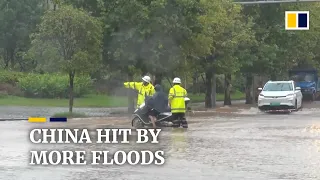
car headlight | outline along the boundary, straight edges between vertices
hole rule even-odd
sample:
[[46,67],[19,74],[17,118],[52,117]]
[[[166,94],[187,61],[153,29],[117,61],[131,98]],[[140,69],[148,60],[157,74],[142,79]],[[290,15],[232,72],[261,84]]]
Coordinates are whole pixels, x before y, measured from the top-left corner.
[[295,95],[294,94],[288,94],[287,97],[291,97]]
[[263,94],[259,94],[259,97],[264,97],[264,95]]

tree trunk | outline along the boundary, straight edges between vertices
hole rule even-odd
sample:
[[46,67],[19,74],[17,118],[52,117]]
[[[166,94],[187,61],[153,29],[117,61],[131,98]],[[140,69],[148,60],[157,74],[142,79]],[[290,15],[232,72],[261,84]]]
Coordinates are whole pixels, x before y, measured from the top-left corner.
[[247,74],[246,75],[246,85],[245,90],[246,96],[246,100],[245,104],[253,104],[253,91],[252,93],[253,88],[252,90],[253,84],[253,77],[251,73]]
[[231,105],[231,92],[230,94],[231,90],[231,74],[225,74],[225,91],[224,96],[225,94],[224,99],[224,105]]
[[156,72],[155,77],[154,85],[159,84],[160,86],[163,78],[163,75],[159,73],[157,73]]
[[73,94],[74,84],[74,80],[75,72],[70,72],[69,75],[69,113],[72,113],[73,107],[73,101],[74,99]]
[[11,64],[11,69],[13,70],[14,69],[15,61],[15,51],[14,53],[15,49],[10,49],[9,54],[10,52],[10,58],[9,56]]
[[4,55],[5,54],[4,58],[4,62],[5,64],[4,69],[8,69],[10,60],[9,57],[9,52],[6,48],[5,51]]
[[193,77],[192,80],[193,78],[192,87],[192,93],[195,94],[197,93],[197,86],[198,88],[197,83],[197,75],[198,74],[194,73]]
[[213,81],[212,86],[212,107],[216,107],[216,83],[217,85],[216,80],[216,75],[217,74],[213,73],[212,78],[212,83]]
[[[128,113],[131,114],[134,112],[135,108],[135,101],[134,103],[135,91],[133,89],[129,89],[128,87],[127,91],[128,101]],[[133,80],[133,73],[129,72],[128,75],[127,80],[128,78],[128,82],[132,82]]]
[[205,80],[206,90],[205,103],[205,107],[208,108],[212,108],[212,95],[211,97],[212,93],[211,95],[212,89],[212,72],[207,71],[205,74],[206,82]]
[[206,78],[205,82],[206,88],[205,105],[206,108],[214,108],[216,105],[216,77],[212,70],[208,70],[205,74]]

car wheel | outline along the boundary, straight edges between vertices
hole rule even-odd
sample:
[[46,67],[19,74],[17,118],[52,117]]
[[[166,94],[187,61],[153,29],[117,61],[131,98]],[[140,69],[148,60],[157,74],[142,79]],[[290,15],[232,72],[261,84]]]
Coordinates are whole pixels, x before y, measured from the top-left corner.
[[298,109],[297,98],[295,101],[295,109],[297,112]]

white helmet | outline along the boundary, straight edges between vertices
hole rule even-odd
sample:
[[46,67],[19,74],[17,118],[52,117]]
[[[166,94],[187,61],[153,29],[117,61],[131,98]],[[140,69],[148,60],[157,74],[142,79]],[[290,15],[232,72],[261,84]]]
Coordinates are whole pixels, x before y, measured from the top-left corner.
[[149,76],[145,76],[141,79],[144,81],[148,83],[150,83],[151,79]]
[[176,83],[181,84],[181,79],[177,77],[173,79],[173,83]]

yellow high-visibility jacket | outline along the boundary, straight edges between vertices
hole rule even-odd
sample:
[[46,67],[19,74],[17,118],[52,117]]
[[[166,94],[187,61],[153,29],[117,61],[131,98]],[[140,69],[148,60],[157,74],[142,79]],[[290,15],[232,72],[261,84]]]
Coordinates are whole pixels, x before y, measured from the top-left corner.
[[175,85],[170,89],[169,93],[169,97],[168,97],[172,113],[185,113],[186,111],[185,101],[184,99],[187,95],[187,91],[182,87],[179,85]]
[[143,82],[125,82],[124,84],[125,88],[129,88],[137,90],[138,92],[137,107],[139,107],[145,100],[145,96],[152,96],[155,92],[154,86],[150,83],[147,86],[143,85]]

